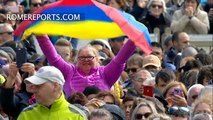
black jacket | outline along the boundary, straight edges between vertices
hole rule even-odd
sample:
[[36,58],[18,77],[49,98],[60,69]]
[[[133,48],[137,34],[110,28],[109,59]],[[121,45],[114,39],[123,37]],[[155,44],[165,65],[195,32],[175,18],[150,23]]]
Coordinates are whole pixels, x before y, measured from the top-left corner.
[[15,119],[17,119],[18,116],[23,109],[29,105],[29,100],[31,97],[33,95],[25,91],[17,92],[19,93],[14,93],[14,88],[5,88],[1,87],[0,89],[1,89],[0,99],[3,110],[7,115],[11,116]]

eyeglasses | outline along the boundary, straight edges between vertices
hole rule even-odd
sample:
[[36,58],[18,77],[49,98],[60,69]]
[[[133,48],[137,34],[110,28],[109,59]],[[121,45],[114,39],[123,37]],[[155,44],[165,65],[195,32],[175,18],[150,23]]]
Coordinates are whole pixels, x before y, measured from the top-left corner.
[[181,107],[173,106],[175,107],[170,107],[168,110],[168,114],[178,116],[185,116],[189,115],[189,109],[186,107]]
[[138,72],[136,71],[140,68],[129,68],[125,70],[127,71],[125,72],[129,73],[131,71],[133,73]]
[[12,35],[14,33],[12,32],[4,32],[0,33],[1,34],[7,33],[8,35]]
[[42,6],[42,3],[32,3],[33,8],[34,7],[37,7]]
[[139,120],[143,118],[143,115],[146,119],[147,118],[153,113],[150,112],[146,112],[148,113],[141,114],[139,113],[135,115],[135,119]]
[[158,5],[152,4],[151,7],[154,8],[158,7],[160,9],[164,6],[160,5]]
[[78,60],[83,61],[90,61],[94,59],[96,57],[94,56],[80,56],[79,55]]

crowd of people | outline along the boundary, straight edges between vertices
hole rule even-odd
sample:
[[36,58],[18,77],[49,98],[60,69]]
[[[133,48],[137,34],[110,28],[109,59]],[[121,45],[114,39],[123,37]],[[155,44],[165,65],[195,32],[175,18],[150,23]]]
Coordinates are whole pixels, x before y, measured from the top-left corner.
[[[93,40],[86,45],[78,49],[78,39],[65,36],[32,35],[23,41],[17,42],[13,40],[13,32],[21,21],[15,21],[6,19],[7,14],[30,14],[46,4],[54,2],[53,0],[3,0],[0,4],[0,110],[0,120],[44,120],[48,119],[55,120],[147,120],[213,120],[213,49],[209,51],[197,47],[190,44],[190,34],[213,34],[212,30],[213,4],[212,0],[142,0],[97,0],[97,1],[122,11],[128,12],[138,21],[144,24],[148,29],[151,34],[159,29],[160,34],[170,31],[170,34],[156,42],[151,42],[152,51],[149,55],[145,54],[126,36],[122,36],[115,38],[110,38],[106,40],[98,39]],[[20,54],[19,48],[23,50],[25,54]],[[22,62],[26,57],[26,61],[20,64],[20,58]]]

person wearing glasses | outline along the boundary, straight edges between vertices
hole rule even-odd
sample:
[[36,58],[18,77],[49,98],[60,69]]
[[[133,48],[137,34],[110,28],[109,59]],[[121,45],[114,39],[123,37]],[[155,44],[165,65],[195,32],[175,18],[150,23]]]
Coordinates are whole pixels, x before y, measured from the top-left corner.
[[157,109],[156,111],[154,104],[150,101],[144,100],[136,106],[132,112],[131,119],[132,120],[148,120],[148,117],[153,114],[157,114]]
[[152,77],[151,73],[148,71],[144,69],[143,69],[139,71],[135,74],[135,75],[132,80],[132,86],[128,88],[126,94],[125,92],[125,96],[141,97],[144,97],[144,89],[145,81],[148,82],[146,81],[151,81]]
[[29,0],[31,1],[30,6],[30,12],[32,13],[37,10],[42,6],[42,0]]
[[13,31],[14,31],[11,25],[7,23],[3,23],[1,24],[0,25],[0,45],[1,45],[7,41],[12,41],[13,39]]
[[192,103],[198,98],[199,93],[200,93],[202,88],[204,88],[204,86],[200,84],[195,84],[193,85],[188,89],[187,94],[187,101],[188,107],[191,107]]
[[159,29],[161,34],[163,34],[165,28],[170,26],[171,21],[169,16],[166,12],[166,8],[165,1],[163,0],[150,0],[148,4],[147,5],[148,11],[146,15],[147,16],[143,18],[145,19],[142,19],[139,21],[146,25],[149,30],[150,33],[154,33],[154,29],[157,28]]
[[39,9],[42,5],[43,5],[42,0],[32,0],[26,1],[27,0],[23,1],[19,4],[25,8],[24,13],[28,14],[26,13],[32,13]]
[[137,72],[141,70],[143,63],[142,64],[143,58],[142,56],[137,54],[133,54],[127,61],[126,68],[125,72],[126,71],[128,75],[128,80],[124,81],[122,84],[123,89],[127,89],[131,87],[132,85],[132,79],[133,77]]
[[118,79],[124,69],[126,60],[131,56],[134,51],[136,47],[132,41],[128,40],[128,42],[122,47],[117,55],[112,59],[110,63],[105,66],[100,66],[99,61],[99,57],[97,52],[96,49],[89,45],[86,46],[81,48],[78,52],[76,60],[76,64],[68,63],[61,58],[57,53],[54,47],[49,39],[47,35],[43,36],[37,36],[38,42],[43,52],[50,64],[54,66],[60,70],[63,74],[65,78],[66,81],[64,86],[64,90],[67,97],[71,95],[74,92],[83,92],[83,91],[87,86],[91,86],[95,85],[96,86],[102,90],[109,90]]

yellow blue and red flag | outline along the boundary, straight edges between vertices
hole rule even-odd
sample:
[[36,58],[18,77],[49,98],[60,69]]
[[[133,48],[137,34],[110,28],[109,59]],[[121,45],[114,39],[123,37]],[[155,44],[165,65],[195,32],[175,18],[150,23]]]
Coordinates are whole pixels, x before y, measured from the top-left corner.
[[118,37],[124,35],[128,36],[128,38],[134,42],[136,46],[140,47],[145,53],[149,54],[151,51],[151,44],[150,46],[151,41],[148,30],[144,25],[138,22],[129,14],[98,2],[91,0],[62,0],[45,6],[28,16],[27,20],[24,20],[20,25],[14,32],[15,40],[23,40],[32,34],[40,35],[44,34],[53,35],[69,36],[70,37],[82,39],[88,39],[113,38]]

